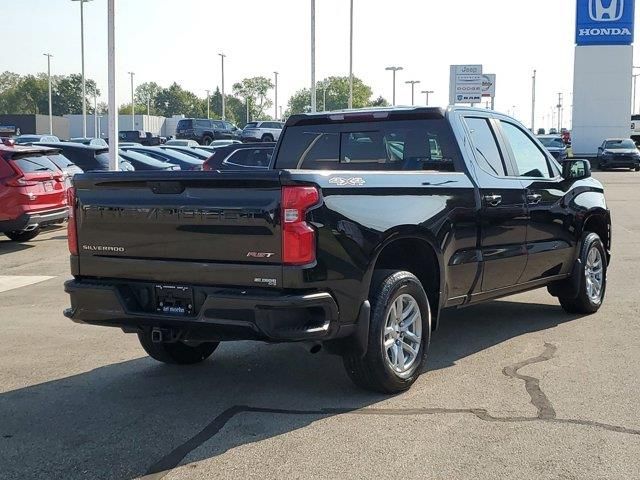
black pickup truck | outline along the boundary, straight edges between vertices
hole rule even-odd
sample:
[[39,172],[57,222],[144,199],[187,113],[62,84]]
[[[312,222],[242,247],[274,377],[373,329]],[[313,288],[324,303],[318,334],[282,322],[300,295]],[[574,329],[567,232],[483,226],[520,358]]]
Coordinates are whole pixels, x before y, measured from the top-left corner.
[[363,388],[390,393],[408,389],[423,370],[432,333],[436,330],[442,309],[465,306],[545,286],[567,312],[587,314],[597,311],[604,298],[611,241],[610,215],[601,185],[591,174],[587,160],[570,160],[560,166],[530,132],[512,118],[485,110],[462,108],[395,108],[292,116],[287,122],[268,171],[90,173],[75,176],[69,234],[73,280],[65,283],[72,302],[65,315],[76,322],[117,327],[137,335],[149,356],[166,363],[193,364],[209,357],[221,341],[252,339],[271,342],[304,341],[342,355],[350,377]]

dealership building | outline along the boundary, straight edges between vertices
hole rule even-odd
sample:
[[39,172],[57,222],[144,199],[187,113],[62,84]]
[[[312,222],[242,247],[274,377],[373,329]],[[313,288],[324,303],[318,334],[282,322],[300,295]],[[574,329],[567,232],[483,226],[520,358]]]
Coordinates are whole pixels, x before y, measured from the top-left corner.
[[633,40],[634,34],[635,0],[577,0],[573,101],[572,146],[575,156],[596,154],[598,147],[605,138],[629,138],[632,109]]

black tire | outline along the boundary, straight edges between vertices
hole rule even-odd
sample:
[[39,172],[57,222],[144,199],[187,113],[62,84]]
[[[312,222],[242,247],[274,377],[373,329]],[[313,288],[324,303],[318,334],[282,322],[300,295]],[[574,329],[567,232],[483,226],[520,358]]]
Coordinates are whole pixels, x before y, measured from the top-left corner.
[[274,142],[274,139],[272,135],[270,134],[266,134],[262,136],[261,141],[265,143],[268,142]]
[[15,231],[3,232],[10,240],[17,242],[27,242],[37,237],[40,233],[40,228],[36,228],[29,231]]
[[633,170],[637,172],[640,171],[640,164],[639,166],[635,166]]
[[[409,389],[424,369],[431,333],[431,313],[428,298],[420,282],[412,273],[404,271],[385,271],[374,276],[370,295],[371,313],[367,353],[363,356],[353,351],[343,354],[343,362],[348,375],[355,384],[367,390],[389,394],[395,394]],[[385,327],[388,314],[395,300],[405,294],[411,296],[417,303],[420,310],[422,334],[419,349],[411,367],[402,375],[395,372],[388,363],[387,357],[388,353],[383,344]]]
[[206,136],[204,137],[203,138],[203,145],[207,146],[211,144],[213,140],[210,136]]
[[169,364],[189,365],[199,363],[207,359],[215,350],[218,346],[220,342],[205,342],[194,346],[188,345],[180,341],[169,343],[154,343],[151,338],[151,331],[145,331],[137,335],[143,348],[149,356],[158,361]]
[[[580,258],[582,263],[582,268],[577,272],[580,276],[579,288],[577,297],[571,298],[560,296],[559,300],[562,307],[567,313],[578,314],[591,314],[597,312],[603,303],[606,291],[606,287],[607,259],[605,249],[601,239],[596,233],[590,232],[585,232],[582,237]],[[602,281],[599,298],[595,299],[589,296],[587,285],[587,260],[593,248],[599,251],[602,264]]]

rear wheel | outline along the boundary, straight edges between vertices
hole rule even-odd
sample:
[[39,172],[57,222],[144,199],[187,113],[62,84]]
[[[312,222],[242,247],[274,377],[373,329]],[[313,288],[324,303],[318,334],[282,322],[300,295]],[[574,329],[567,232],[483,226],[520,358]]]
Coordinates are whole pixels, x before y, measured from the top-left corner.
[[606,253],[600,238],[596,233],[588,232],[583,235],[581,251],[581,257],[582,267],[578,273],[580,276],[578,294],[575,298],[559,297],[560,304],[567,313],[589,314],[597,312],[603,303],[606,287],[606,278],[607,266]]
[[273,142],[274,140],[273,136],[270,134],[266,134],[262,136],[261,141],[264,142]]
[[365,389],[385,393],[398,393],[409,389],[424,369],[431,331],[431,313],[427,296],[419,280],[411,272],[401,271],[386,271],[374,277],[370,298],[371,304],[371,313],[367,353],[363,357],[357,352],[346,353],[343,358],[346,371],[355,384]]
[[27,242],[33,239],[38,236],[40,232],[40,228],[36,228],[28,231],[17,231],[3,232],[7,237],[13,241],[18,242]]
[[137,335],[143,348],[149,356],[158,361],[169,364],[177,364],[184,365],[200,363],[208,358],[215,350],[218,346],[220,342],[207,342],[191,345],[185,343],[181,341],[171,342],[153,342],[151,336],[151,331],[147,330]]

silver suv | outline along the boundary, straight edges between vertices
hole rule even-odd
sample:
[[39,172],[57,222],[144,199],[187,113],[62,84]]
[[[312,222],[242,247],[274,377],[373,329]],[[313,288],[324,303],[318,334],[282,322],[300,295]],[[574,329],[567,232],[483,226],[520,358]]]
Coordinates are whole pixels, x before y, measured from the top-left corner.
[[259,121],[255,122],[251,122],[247,123],[242,132],[241,139],[244,142],[272,142],[277,141],[279,137],[284,125],[282,122],[270,121]]

